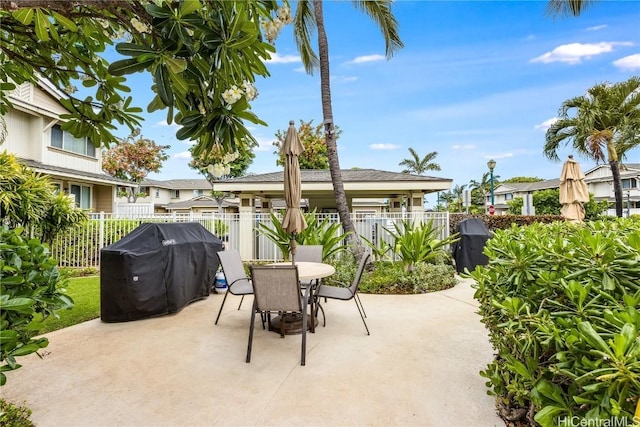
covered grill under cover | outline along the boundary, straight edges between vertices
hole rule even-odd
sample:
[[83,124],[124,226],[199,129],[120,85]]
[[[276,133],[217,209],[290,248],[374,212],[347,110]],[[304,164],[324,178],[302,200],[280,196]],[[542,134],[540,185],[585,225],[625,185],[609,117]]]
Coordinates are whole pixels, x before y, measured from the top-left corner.
[[102,249],[101,254],[100,282],[101,292],[101,319],[106,322],[117,322],[135,320],[176,312],[191,302],[208,297],[214,283],[219,261],[216,252],[222,250],[223,242],[198,223],[144,223],[117,242]]
[[460,240],[454,243],[452,249],[457,272],[462,273],[466,267],[469,271],[473,271],[477,265],[488,265],[488,257],[482,253],[487,240],[491,237],[491,233],[482,220],[475,218],[469,218],[461,221],[458,225],[458,229]]

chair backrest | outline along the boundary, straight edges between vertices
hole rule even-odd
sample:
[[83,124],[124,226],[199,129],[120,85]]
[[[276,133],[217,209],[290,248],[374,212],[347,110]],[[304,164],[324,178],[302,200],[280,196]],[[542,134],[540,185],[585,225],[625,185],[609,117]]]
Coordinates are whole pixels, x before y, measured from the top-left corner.
[[361,281],[364,270],[370,258],[370,254],[365,252],[362,256],[358,266],[358,268],[351,285],[349,288],[352,294],[354,296]]
[[297,245],[295,253],[295,262],[316,262],[320,263],[323,262],[323,245]]
[[240,254],[238,250],[227,250],[223,251],[217,252],[228,286],[231,286],[237,282],[242,281],[249,281],[246,275]]
[[297,267],[293,265],[282,265],[280,266],[250,266],[251,275],[253,286],[255,299],[258,311],[283,311],[302,312],[302,299]]

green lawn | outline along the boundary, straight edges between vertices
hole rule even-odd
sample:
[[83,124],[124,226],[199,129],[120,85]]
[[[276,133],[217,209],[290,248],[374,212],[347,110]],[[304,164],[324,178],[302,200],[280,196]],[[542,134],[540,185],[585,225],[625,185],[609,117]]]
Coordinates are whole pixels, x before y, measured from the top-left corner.
[[74,301],[74,307],[67,310],[61,310],[57,312],[60,318],[59,320],[51,316],[42,323],[43,326],[40,332],[42,334],[77,324],[89,320],[100,317],[100,280],[99,276],[89,276],[85,277],[71,278],[67,287],[67,293]]

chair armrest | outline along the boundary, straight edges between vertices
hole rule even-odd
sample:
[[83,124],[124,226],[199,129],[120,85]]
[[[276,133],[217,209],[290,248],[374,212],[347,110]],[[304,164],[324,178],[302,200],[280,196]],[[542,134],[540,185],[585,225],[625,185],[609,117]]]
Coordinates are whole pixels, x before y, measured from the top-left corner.
[[229,287],[233,285],[238,282],[245,280],[250,283],[250,279],[247,277],[243,277],[245,278],[240,278],[235,280],[232,282],[227,284]]
[[323,279],[323,281],[322,285],[329,286],[341,287],[346,288],[350,288],[348,287],[350,286],[343,282],[335,280],[331,280]]

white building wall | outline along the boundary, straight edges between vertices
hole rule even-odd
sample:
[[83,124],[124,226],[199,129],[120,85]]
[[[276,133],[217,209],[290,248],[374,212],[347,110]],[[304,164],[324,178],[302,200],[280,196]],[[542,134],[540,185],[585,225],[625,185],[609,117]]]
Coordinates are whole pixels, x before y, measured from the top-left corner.
[[5,142],[2,147],[3,148],[19,157],[41,161],[41,155],[40,147],[42,120],[40,117],[34,116],[18,110],[12,109],[4,116],[7,127],[7,137]]

